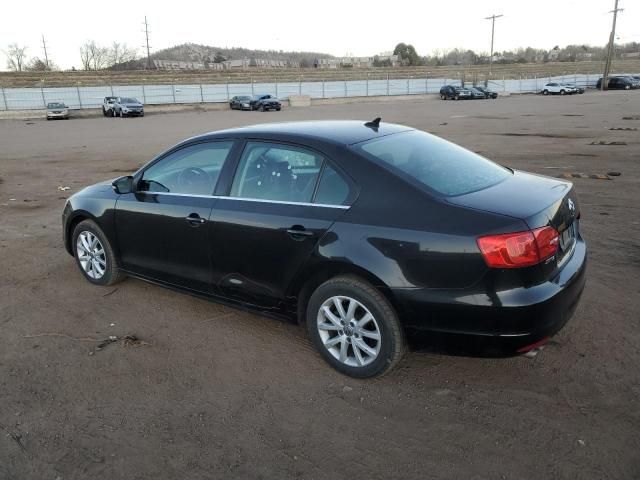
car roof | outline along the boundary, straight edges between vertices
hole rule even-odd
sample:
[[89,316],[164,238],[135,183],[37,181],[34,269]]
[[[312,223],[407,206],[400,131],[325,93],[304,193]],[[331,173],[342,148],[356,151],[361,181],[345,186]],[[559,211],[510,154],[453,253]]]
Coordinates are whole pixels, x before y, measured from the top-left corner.
[[219,137],[264,138],[271,138],[283,140],[317,140],[340,145],[349,145],[396,133],[413,130],[409,127],[390,123],[382,123],[376,128],[365,126],[366,120],[325,120],[321,121],[306,121],[271,123],[229,129],[208,133],[194,138],[201,140]]

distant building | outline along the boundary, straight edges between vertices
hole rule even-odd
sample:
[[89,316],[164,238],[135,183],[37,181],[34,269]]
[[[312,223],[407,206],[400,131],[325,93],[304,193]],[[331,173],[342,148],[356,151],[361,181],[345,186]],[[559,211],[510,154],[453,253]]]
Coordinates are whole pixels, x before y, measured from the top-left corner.
[[375,57],[359,57],[351,56],[335,58],[326,58],[317,60],[317,67],[326,69],[349,68],[373,68],[376,57],[379,62],[388,62],[392,67],[400,66],[401,62],[398,55],[394,55],[389,52],[385,52]]

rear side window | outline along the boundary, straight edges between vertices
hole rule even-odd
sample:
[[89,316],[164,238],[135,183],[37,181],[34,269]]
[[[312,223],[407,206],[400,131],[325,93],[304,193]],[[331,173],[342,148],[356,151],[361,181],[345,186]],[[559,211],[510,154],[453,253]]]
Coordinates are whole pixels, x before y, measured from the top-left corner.
[[336,171],[333,167],[327,163],[324,168],[316,194],[314,203],[326,205],[345,205],[349,195],[349,187],[347,183]]
[[370,158],[403,177],[438,193],[448,196],[460,195],[483,189],[498,183],[511,175],[511,171],[459,146],[435,136],[419,131],[412,131],[382,137],[359,144],[354,147]]
[[230,196],[235,197],[252,199],[307,203],[311,202],[314,190],[323,161],[323,157],[311,151],[302,148],[285,145],[262,142],[248,142],[245,147],[234,178]]

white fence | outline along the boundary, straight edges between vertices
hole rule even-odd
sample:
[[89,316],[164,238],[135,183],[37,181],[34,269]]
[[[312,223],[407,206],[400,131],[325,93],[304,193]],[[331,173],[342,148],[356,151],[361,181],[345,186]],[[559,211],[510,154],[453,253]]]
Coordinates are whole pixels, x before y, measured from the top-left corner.
[[[206,84],[184,85],[152,85],[73,87],[9,88],[0,88],[0,110],[15,110],[44,109],[48,102],[63,102],[73,109],[97,108],[101,106],[104,96],[119,96],[134,97],[146,104],[216,103],[226,102],[235,95],[272,94],[284,100],[290,95],[308,95],[313,99],[324,98],[408,95],[418,94],[438,93],[442,86],[448,84],[461,85],[460,79],[412,77],[403,79],[361,80],[301,81],[295,82]],[[538,92],[545,83],[554,81],[572,83],[585,87],[595,87],[599,74],[577,74],[551,77],[527,78],[529,79],[489,80],[489,87],[499,92],[521,93]],[[464,82],[468,87],[472,82]]]

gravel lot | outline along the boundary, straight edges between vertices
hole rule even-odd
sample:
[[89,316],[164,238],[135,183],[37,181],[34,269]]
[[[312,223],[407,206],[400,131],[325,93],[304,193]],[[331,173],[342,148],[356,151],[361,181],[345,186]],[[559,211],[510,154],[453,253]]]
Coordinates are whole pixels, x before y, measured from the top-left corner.
[[[516,96],[490,101],[443,102],[438,100],[328,105],[274,112],[186,112],[129,119],[99,118],[61,122],[0,120],[0,478],[4,479],[353,478],[621,479],[640,478],[640,182],[640,92],[621,91],[566,97]],[[94,287],[84,280],[61,243],[60,216],[66,197],[85,185],[130,172],[182,138],[217,129],[260,122],[299,119],[372,119],[376,116],[436,133],[508,166],[545,174],[622,172],[611,180],[575,178],[582,206],[582,230],[591,252],[587,287],[574,318],[537,358],[490,359],[429,352],[411,352],[394,373],[375,381],[357,381],[337,374],[316,355],[302,328],[233,309],[131,279],[111,288]],[[145,343],[135,346],[119,341],[96,351],[98,338],[135,334]],[[623,142],[627,145],[589,145],[593,142]]]

